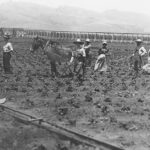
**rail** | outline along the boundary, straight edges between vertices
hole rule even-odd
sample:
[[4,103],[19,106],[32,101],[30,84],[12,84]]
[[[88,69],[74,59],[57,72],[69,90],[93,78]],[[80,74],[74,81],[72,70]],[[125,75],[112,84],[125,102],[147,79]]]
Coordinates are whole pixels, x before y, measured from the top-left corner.
[[74,142],[92,147],[96,149],[103,150],[123,150],[123,149],[113,145],[99,140],[92,137],[78,132],[79,131],[69,129],[65,127],[57,125],[57,124],[52,123],[48,122],[41,118],[38,118],[34,116],[27,114],[19,110],[15,110],[14,108],[11,108],[2,104],[0,104],[0,108],[8,114],[10,115],[19,121],[25,124],[37,126],[36,127],[42,128],[50,132],[52,132],[62,137]]

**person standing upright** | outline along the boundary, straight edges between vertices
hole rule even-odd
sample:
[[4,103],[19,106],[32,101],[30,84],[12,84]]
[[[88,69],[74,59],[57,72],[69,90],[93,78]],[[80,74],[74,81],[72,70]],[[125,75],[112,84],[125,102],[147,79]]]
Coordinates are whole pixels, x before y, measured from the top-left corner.
[[108,60],[107,55],[109,51],[109,49],[107,47],[107,42],[105,39],[102,43],[102,49],[101,47],[98,51],[98,57],[95,63],[94,71],[97,71],[99,69],[100,72],[106,72],[108,67],[107,66],[107,58]]
[[[86,54],[85,49],[83,47],[83,42],[79,39],[78,39],[74,42],[75,46],[75,49],[73,50],[70,62],[71,65],[73,62],[74,66],[74,70],[73,68],[74,72],[75,73],[78,75],[82,68],[83,73],[82,71],[82,76],[84,79],[85,72],[85,68]],[[81,67],[77,68],[79,67],[77,66],[83,66]]]
[[9,43],[10,35],[7,33],[5,33],[3,37],[4,39],[5,45],[3,47],[3,66],[5,74],[12,74],[10,62],[11,58],[11,52],[13,51],[13,47],[11,43],[10,41]]
[[142,56],[144,56],[147,52],[145,48],[144,47],[143,45],[142,47],[142,40],[141,39],[137,39],[136,42],[136,47],[133,54],[134,59],[133,66],[134,64],[134,69],[137,73],[139,70],[139,68],[140,70],[143,64]]
[[98,51],[98,55],[105,54],[106,55],[109,51],[109,49],[107,47],[107,41],[105,39],[102,43],[102,49],[101,47]]
[[84,42],[83,48],[85,49],[86,57],[86,65],[90,66],[91,62],[90,53],[91,48],[91,44],[90,39],[86,39],[85,44]]

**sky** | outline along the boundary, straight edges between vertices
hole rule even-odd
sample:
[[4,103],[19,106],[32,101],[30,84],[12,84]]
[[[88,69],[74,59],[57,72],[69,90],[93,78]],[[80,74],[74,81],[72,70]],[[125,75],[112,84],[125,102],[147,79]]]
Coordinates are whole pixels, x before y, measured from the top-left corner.
[[66,6],[73,6],[82,8],[94,11],[102,12],[105,11],[112,9],[114,9],[118,10],[134,12],[148,14],[150,15],[150,0],[0,0],[0,2],[7,1],[19,1],[36,3],[44,5],[53,7]]

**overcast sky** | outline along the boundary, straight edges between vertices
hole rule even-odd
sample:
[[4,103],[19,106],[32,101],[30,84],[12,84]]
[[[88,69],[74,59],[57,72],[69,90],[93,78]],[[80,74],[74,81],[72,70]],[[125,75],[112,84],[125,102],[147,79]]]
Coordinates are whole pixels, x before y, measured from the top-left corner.
[[[70,6],[74,6],[87,9],[101,12],[106,10],[113,9],[128,11],[136,12],[141,13],[149,14],[150,16],[150,0],[9,0],[12,1],[18,1],[31,2],[40,4],[44,5],[48,5],[52,7],[56,7],[64,5]],[[0,2],[5,1],[9,1],[7,0],[0,0]]]

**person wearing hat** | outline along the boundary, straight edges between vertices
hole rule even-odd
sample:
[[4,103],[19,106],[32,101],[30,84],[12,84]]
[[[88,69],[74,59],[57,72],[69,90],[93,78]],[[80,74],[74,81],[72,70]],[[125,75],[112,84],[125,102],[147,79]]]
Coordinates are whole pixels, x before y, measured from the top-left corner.
[[105,39],[102,43],[102,48],[99,49],[98,54],[99,55],[103,54],[107,54],[109,51],[109,49],[107,47],[107,41]]
[[85,49],[86,57],[86,63],[89,67],[91,63],[90,57],[90,53],[91,45],[90,39],[86,39],[85,44],[84,42],[83,48]]
[[109,50],[107,47],[107,42],[105,39],[102,43],[102,49],[101,47],[98,51],[98,57],[95,64],[94,71],[98,71],[96,70],[100,69],[100,72],[103,72],[107,70],[107,65],[106,58],[107,60],[106,55],[108,54]]
[[134,59],[133,66],[134,64],[134,69],[137,73],[138,72],[140,68],[141,68],[143,63],[142,56],[144,56],[147,52],[143,45],[142,44],[143,41],[141,39],[137,39],[136,42],[136,47],[133,54]]
[[4,72],[7,74],[11,74],[12,73],[11,68],[10,62],[11,56],[11,52],[13,51],[13,47],[11,43],[10,41],[9,43],[10,35],[7,33],[5,33],[3,37],[5,42],[5,45],[3,47],[3,62]]
[[70,64],[74,63],[74,72],[78,75],[80,71],[80,70],[81,69],[77,70],[77,66],[80,64],[82,64],[83,75],[84,77],[85,69],[85,65],[86,53],[84,48],[83,47],[83,42],[79,39],[78,39],[73,43],[75,44],[75,48],[72,52],[72,56],[70,62]]
[[99,49],[98,54],[99,55],[104,54],[106,57],[106,63],[110,62],[108,60],[108,56],[109,50],[107,46],[107,41],[105,39],[102,43],[102,48]]

